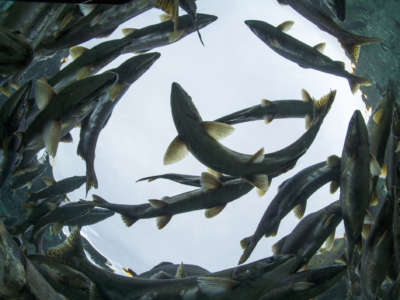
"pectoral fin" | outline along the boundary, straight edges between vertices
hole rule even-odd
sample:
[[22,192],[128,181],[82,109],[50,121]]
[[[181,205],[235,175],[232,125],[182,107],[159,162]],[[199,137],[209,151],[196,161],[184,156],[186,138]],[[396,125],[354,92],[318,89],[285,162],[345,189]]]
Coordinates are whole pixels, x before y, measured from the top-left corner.
[[205,212],[205,217],[207,218],[211,218],[219,214],[226,206],[226,204],[223,205],[214,207],[206,209]]
[[230,135],[234,131],[234,127],[225,123],[222,122],[206,121],[201,123],[204,129],[207,133],[209,135],[216,140],[220,140]]
[[54,158],[56,154],[58,146],[61,136],[61,123],[60,121],[56,121],[52,120],[54,121],[49,121],[47,125],[45,127],[43,133],[43,137],[44,143],[48,152],[50,156]]
[[80,56],[86,51],[88,50],[88,48],[81,46],[72,46],[69,51],[70,55],[74,60],[78,58]]
[[35,101],[37,106],[41,111],[45,109],[46,108],[48,104],[55,95],[56,94],[51,86],[50,86],[45,78],[42,78],[37,80],[36,84],[35,93]]
[[157,227],[160,230],[166,226],[168,224],[172,217],[171,215],[167,215],[165,216],[161,216],[157,217],[156,221]]
[[322,54],[323,54],[326,44],[325,42],[321,42],[321,43],[315,45],[313,48],[320,52]]
[[138,29],[132,28],[124,28],[121,30],[124,37],[125,37],[131,34],[137,30]]
[[158,208],[156,209],[166,207],[168,204],[165,202],[161,200],[153,199],[149,199],[148,201],[153,208]]
[[282,32],[286,32],[290,30],[292,27],[294,23],[294,21],[286,21],[282,23],[277,26],[277,29],[281,30]]
[[304,201],[295,206],[293,210],[296,217],[300,219],[303,217],[306,209],[307,201]]
[[176,137],[171,143],[168,147],[163,160],[164,165],[168,165],[177,162],[181,160],[188,154],[188,150],[186,146],[179,137]]
[[253,155],[249,158],[247,162],[250,163],[261,163],[263,161],[264,157],[264,148],[262,148],[259,150]]

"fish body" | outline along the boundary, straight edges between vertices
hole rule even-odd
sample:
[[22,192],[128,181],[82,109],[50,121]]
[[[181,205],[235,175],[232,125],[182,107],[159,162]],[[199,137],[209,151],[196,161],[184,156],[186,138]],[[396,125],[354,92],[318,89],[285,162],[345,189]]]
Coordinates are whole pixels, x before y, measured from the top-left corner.
[[[173,278],[177,272],[178,269],[180,265],[179,264],[175,264],[168,262],[162,262],[154,267],[150,270],[140,274],[136,277],[143,278],[151,278],[151,276],[161,271],[165,272],[170,275],[172,279]],[[199,266],[190,264],[183,264],[184,276],[182,277],[195,276],[200,276],[210,274],[210,272],[203,268]]]
[[[375,43],[381,40],[377,38],[371,38],[353,34],[345,30],[320,8],[315,5],[314,6],[310,0],[278,0],[279,3],[284,4],[288,4],[295,10],[307,19],[316,25],[321,30],[326,32],[337,38],[340,43],[344,49],[347,55],[353,62],[357,62],[359,54],[360,45],[370,43]],[[343,1],[334,1],[337,2],[345,2]],[[343,8],[346,5],[342,5]]]
[[42,175],[46,168],[46,166],[42,164],[40,164],[37,166],[38,167],[23,173],[22,174],[14,175],[12,179],[11,188],[15,190],[26,186],[31,187],[33,181],[37,178]]
[[334,61],[317,50],[283,32],[283,31],[263,21],[247,20],[245,22],[257,37],[258,37],[274,51],[280,55],[296,63],[301,67],[306,68],[311,68],[323,72],[346,78],[348,81],[352,92],[354,93],[359,89],[360,85],[368,85],[372,84],[368,80],[361,77],[358,77],[346,71],[344,63],[339,61]]
[[81,227],[95,224],[104,220],[116,214],[112,211],[105,209],[92,208],[88,213],[81,216],[74,217],[64,222],[65,225],[70,226],[79,226]]
[[396,88],[394,82],[389,82],[386,90],[383,96],[373,111],[372,114],[367,123],[367,127],[368,131],[370,147],[370,152],[376,159],[381,166],[383,166],[386,146],[390,132],[392,122],[392,118],[394,106],[396,101]]
[[365,214],[370,202],[370,160],[368,134],[365,123],[360,111],[356,110],[350,120],[342,153],[341,163],[340,188],[340,199],[346,234],[347,245],[346,249],[347,261],[351,265],[353,253],[357,243],[361,248],[361,233],[364,221]]
[[214,120],[218,122],[223,122],[229,124],[236,124],[244,122],[259,120],[268,120],[286,118],[303,118],[307,115],[314,116],[314,106],[312,102],[307,102],[300,100],[277,100],[275,101],[269,101],[264,104],[256,105],[230,114]]
[[253,156],[234,151],[222,145],[214,138],[209,135],[205,128],[201,117],[193,103],[190,97],[179,84],[173,82],[171,94],[171,107],[173,118],[178,134],[178,140],[202,163],[213,170],[233,176],[242,177],[247,179],[253,182],[257,174],[277,175],[282,173],[293,167],[299,157],[303,155],[312,143],[328,110],[334,99],[334,92],[330,93],[324,106],[323,111],[307,132],[303,134],[300,138],[290,145],[278,151],[268,154],[260,155],[256,158]]
[[393,236],[391,231],[393,211],[393,199],[389,196],[387,196],[378,214],[370,232],[362,252],[360,277],[361,283],[361,288],[364,299],[372,300],[376,299],[379,287],[389,272],[389,268],[393,261]]
[[224,183],[223,182],[219,188],[207,190],[203,188],[187,192],[170,197],[166,197],[160,200],[156,200],[160,208],[154,207],[150,204],[132,205],[113,204],[105,201],[95,201],[93,204],[116,212],[122,215],[125,220],[125,223],[130,226],[139,219],[169,216],[190,211],[202,209],[207,209],[222,206],[248,193],[253,187],[252,185],[241,179],[234,179]]
[[0,25],[0,75],[3,76],[13,75],[15,73],[21,71],[27,67],[31,62],[33,58],[33,51],[31,46],[27,40],[20,34],[15,33],[8,29]]
[[[60,138],[65,135],[83,119],[86,115],[90,113],[99,99],[117,79],[117,75],[111,72],[107,72],[100,75],[89,77],[75,82],[63,89],[60,93],[53,97],[49,103],[37,116],[25,131],[24,135],[23,144],[26,150],[40,150],[43,146],[45,141],[53,147],[50,154],[54,157],[57,147],[53,144],[57,145]],[[49,127],[51,129],[58,128],[58,134],[52,135],[54,131],[48,131]]]
[[281,299],[294,300],[309,299],[318,295],[332,286],[342,277],[346,270],[346,266],[329,266],[331,267],[320,268],[296,273],[283,279],[280,286],[271,290],[266,290],[266,293],[258,300],[277,300]]
[[106,36],[112,33],[120,24],[154,7],[153,1],[143,0],[137,0],[120,5],[97,5],[93,11],[76,22],[57,32],[57,37],[53,40],[42,43],[38,46],[41,54],[47,54],[57,50],[71,47],[82,43],[93,38]]
[[243,239],[241,243],[244,251],[240,259],[240,263],[246,261],[264,234],[267,237],[276,235],[278,231],[281,220],[294,208],[300,216],[304,213],[306,207],[307,199],[316,191],[325,184],[333,180],[338,180],[340,173],[340,164],[331,167],[325,162],[320,162],[301,171],[291,178],[283,182],[279,187],[278,192],[267,208],[256,229],[253,235],[247,238]]
[[335,229],[342,219],[341,214],[341,209],[339,200],[315,212],[304,217],[292,231],[292,232],[281,239],[273,246],[274,254],[296,254],[299,258],[299,267],[307,263],[331,234],[335,232]]
[[31,194],[27,202],[36,202],[42,199],[56,196],[65,194],[73,191],[79,188],[82,184],[86,182],[86,176],[73,176],[61,180],[56,182],[49,186],[42,189],[42,190],[32,193]]
[[[201,181],[201,176],[190,175],[173,173],[169,173],[165,174],[157,175],[146,177],[144,177],[137,180],[137,182],[146,180],[149,182],[159,179],[167,179],[179,183],[192,186],[200,187],[202,186]],[[223,183],[228,181],[234,179],[234,177],[221,174],[218,178],[219,181]]]
[[145,73],[160,56],[160,54],[156,52],[136,56],[127,60],[117,68],[112,70],[113,73],[117,74],[118,79],[114,85],[110,87],[108,92],[97,104],[93,110],[82,123],[80,135],[80,139],[77,152],[86,162],[86,166],[87,182],[86,189],[87,193],[92,186],[96,188],[98,187],[97,179],[94,168],[95,150],[97,142],[100,132],[104,127],[109,119],[115,106],[133,83]]
[[[45,256],[41,255],[30,255],[28,258],[51,285],[60,293],[70,299],[84,300],[91,299],[104,299],[97,293],[96,295],[96,288],[94,283],[86,276],[80,272],[74,269]],[[97,298],[90,298],[95,296]]]
[[149,26],[135,31],[127,36],[126,39],[133,41],[123,50],[126,52],[143,52],[158,47],[165,46],[181,39],[199,29],[203,28],[217,19],[216,16],[204,14],[197,14],[197,20],[195,23],[190,15],[185,15],[178,18],[178,25],[177,29],[180,36],[176,37],[173,36],[174,29],[174,25],[172,21],[169,21],[154,25]]

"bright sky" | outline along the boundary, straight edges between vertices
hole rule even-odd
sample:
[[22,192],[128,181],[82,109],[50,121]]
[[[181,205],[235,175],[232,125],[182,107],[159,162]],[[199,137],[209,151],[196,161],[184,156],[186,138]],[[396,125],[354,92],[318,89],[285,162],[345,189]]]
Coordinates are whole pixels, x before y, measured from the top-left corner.
[[[147,270],[162,261],[181,262],[199,265],[211,271],[215,271],[236,265],[242,252],[239,242],[242,238],[252,235],[266,208],[275,195],[277,187],[283,180],[309,166],[325,159],[332,154],[340,155],[349,119],[355,109],[365,110],[359,93],[352,95],[346,79],[308,69],[304,69],[278,55],[257,38],[244,23],[245,19],[263,20],[276,26],[287,19],[296,22],[288,33],[310,45],[326,42],[325,54],[335,60],[345,61],[347,70],[351,70],[349,62],[336,39],[322,32],[287,6],[281,6],[275,1],[254,0],[244,6],[242,0],[201,0],[197,2],[199,12],[218,16],[218,20],[201,30],[205,46],[201,45],[196,33],[166,47],[152,50],[161,53],[161,57],[129,90],[115,108],[111,119],[101,133],[97,144],[95,166],[100,189],[89,191],[89,198],[93,192],[114,203],[135,204],[147,203],[147,199],[158,199],[187,191],[194,188],[163,180],[158,180],[150,183],[134,181],[142,177],[172,172],[186,174],[198,175],[207,169],[191,155],[181,162],[168,166],[163,166],[162,159],[168,145],[177,134],[170,111],[170,95],[171,83],[176,81],[190,94],[203,120],[210,120],[259,103],[263,97],[270,100],[301,99],[301,89],[305,88],[313,97],[318,98],[326,94],[332,89],[337,89],[336,99],[313,145],[290,172],[274,179],[272,186],[265,196],[260,198],[254,190],[245,196],[231,203],[217,216],[212,219],[205,219],[204,210],[176,215],[164,229],[157,230],[155,219],[140,220],[128,229],[118,215],[83,230],[93,244],[117,266],[129,267],[139,273]],[[264,146],[266,153],[276,151],[292,142],[305,132],[303,119],[275,120],[267,125],[260,121],[236,125],[234,134],[222,141],[224,145],[243,153],[252,154]],[[62,144],[59,148],[54,166],[55,177],[59,180],[66,177],[85,174],[85,163],[75,154],[80,132],[74,129],[74,144]],[[298,221],[291,212],[282,222],[276,238],[262,238],[248,262],[272,255],[271,246],[294,228]],[[120,28],[131,27],[139,28],[159,22],[160,10],[153,9],[124,24],[106,40],[122,37]],[[339,193],[330,196],[327,185],[308,200],[306,215],[338,199]],[[74,202],[86,196],[83,187],[69,195]],[[132,55],[123,55],[104,69],[116,67]],[[92,47],[104,40],[97,39],[83,45]],[[344,234],[342,229],[336,235]]]

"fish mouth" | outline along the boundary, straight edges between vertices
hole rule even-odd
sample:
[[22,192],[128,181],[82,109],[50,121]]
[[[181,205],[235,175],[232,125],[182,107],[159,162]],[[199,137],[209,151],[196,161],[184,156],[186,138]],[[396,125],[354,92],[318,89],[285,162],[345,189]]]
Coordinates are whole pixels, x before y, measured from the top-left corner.
[[193,103],[191,98],[183,88],[177,83],[173,81],[171,89],[171,109],[173,113],[174,119],[180,120],[179,119],[183,118],[187,121],[196,122],[200,122],[202,121],[201,117]]

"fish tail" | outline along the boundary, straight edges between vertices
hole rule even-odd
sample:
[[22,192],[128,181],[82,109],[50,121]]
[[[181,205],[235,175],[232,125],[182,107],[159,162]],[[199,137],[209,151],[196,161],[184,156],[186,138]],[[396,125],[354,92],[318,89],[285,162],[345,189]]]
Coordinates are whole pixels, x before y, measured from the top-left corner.
[[355,94],[361,86],[367,86],[371,85],[371,83],[368,79],[361,77],[356,76],[351,74],[352,75],[348,77],[350,88],[353,94]]
[[329,111],[335,98],[336,94],[336,90],[332,90],[334,91],[331,91],[326,95],[322,97],[318,100],[313,100],[314,106],[314,117],[310,122],[309,127],[315,123],[316,123],[323,120]]
[[359,56],[360,46],[366,44],[372,43],[376,43],[381,41],[381,39],[377,38],[363,37],[365,36],[356,35],[352,35],[347,39],[340,40],[340,42],[346,53],[353,62],[357,62]]
[[86,195],[87,195],[89,190],[93,187],[96,189],[98,188],[98,183],[94,168],[94,166],[92,165],[87,164],[86,177],[87,178],[86,183]]
[[239,260],[238,264],[241,264],[245,262],[249,257],[253,251],[257,243],[254,240],[253,236],[251,236],[246,238],[245,238],[240,242],[241,246],[244,250],[244,251]]

